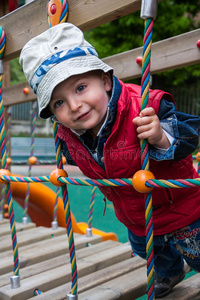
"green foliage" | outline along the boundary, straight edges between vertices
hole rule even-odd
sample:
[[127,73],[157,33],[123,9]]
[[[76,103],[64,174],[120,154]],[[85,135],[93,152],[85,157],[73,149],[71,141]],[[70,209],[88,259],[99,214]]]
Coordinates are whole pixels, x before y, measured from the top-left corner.
[[139,12],[135,13],[137,14],[132,14],[124,17],[102,25],[85,33],[85,37],[96,49],[98,53],[100,58],[113,55],[122,52],[141,46],[142,46],[143,28],[143,20],[139,16]]
[[19,59],[18,58],[11,61],[10,62],[11,78],[11,85],[13,85],[21,83],[26,81],[26,79],[23,72],[22,68],[19,63]]
[[[96,28],[85,33],[86,38],[96,49],[100,58],[109,56],[142,46],[143,42],[144,21],[140,17],[140,12],[134,13]],[[158,8],[157,17],[154,23],[153,32],[153,43],[162,40],[199,28],[200,22],[200,0],[187,1],[177,0],[164,0],[158,3]],[[182,68],[181,70],[171,70],[154,76],[156,82],[160,81],[166,85],[176,85],[196,83],[199,81],[200,71],[199,65]]]
[[[144,28],[144,22],[140,17],[140,12],[136,12],[98,27],[85,33],[85,37],[96,49],[100,58],[106,57],[142,46],[143,42]],[[153,34],[153,42],[159,41],[199,28],[200,22],[200,0],[164,0],[158,3],[158,8],[157,17],[154,23]],[[166,86],[171,85],[192,84],[196,84],[199,82],[200,70],[199,65],[182,68],[181,70],[171,70],[154,76],[154,82],[164,83]],[[11,62],[11,84],[14,84],[26,81],[21,68],[17,59],[12,61]],[[161,84],[159,88],[163,88]]]

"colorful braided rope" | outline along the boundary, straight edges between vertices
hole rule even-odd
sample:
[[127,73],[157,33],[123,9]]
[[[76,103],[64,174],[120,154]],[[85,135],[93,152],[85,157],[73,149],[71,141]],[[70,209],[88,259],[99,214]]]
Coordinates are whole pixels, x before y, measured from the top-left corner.
[[54,222],[57,221],[57,216],[58,202],[59,195],[60,191],[60,187],[58,186],[56,189],[56,197],[54,206],[53,215],[53,220]]
[[3,216],[3,210],[4,204],[5,190],[5,185],[3,184],[1,188],[0,199],[0,211],[1,219]]
[[[64,177],[59,177],[58,179],[61,183],[70,184],[68,185],[90,186],[95,186],[104,187],[109,186],[113,187],[132,186],[132,178],[110,179],[84,179]],[[199,187],[200,185],[200,178],[196,178],[194,179],[183,179],[171,180],[173,179],[165,180],[154,179],[148,180],[144,183],[147,187],[162,188],[188,188]],[[29,177],[1,175],[0,179],[6,183],[11,182],[33,183],[42,182],[50,182],[49,176]]]
[[198,186],[200,186],[200,178],[195,178],[197,179],[189,179],[169,180],[157,180],[155,179],[149,180],[146,182],[146,186],[150,187],[163,188],[192,188]]
[[[10,222],[11,234],[12,240],[13,254],[14,264],[14,268],[13,272],[15,276],[19,275],[19,265],[18,250],[17,237],[16,232],[15,221],[13,205],[12,194],[10,185],[9,181],[6,185],[6,194],[8,206],[8,210]],[[2,82],[3,76],[4,75],[0,74],[0,132],[1,154],[1,161],[3,170],[8,168],[6,160],[7,159],[6,146],[5,130],[4,119],[4,109],[2,91]],[[0,27],[0,59],[2,64],[2,60],[5,47],[5,34],[4,30]]]
[[[62,7],[61,6],[61,11],[59,21],[59,23],[64,23],[66,20],[68,16],[68,2],[65,0],[60,0]],[[47,10],[47,17],[49,26],[52,27],[51,21]],[[50,0],[49,1],[50,3]]]
[[[56,160],[40,160],[38,159],[35,164],[36,165],[54,165],[56,164]],[[21,161],[15,160],[10,160],[12,161],[8,164],[13,165],[29,165],[29,161],[27,160],[19,160]]]
[[[71,294],[73,295],[77,295],[78,283],[77,269],[76,258],[74,240],[73,232],[72,227],[71,214],[69,200],[67,188],[66,184],[61,187],[62,189],[63,200],[64,206],[65,217],[67,233],[68,237],[69,248],[71,267],[71,278],[72,276],[71,285]],[[63,169],[62,157],[61,152],[61,141],[57,134],[58,129],[58,125],[55,121],[53,126],[54,132],[55,146],[56,154],[57,166],[59,169]]]
[[67,232],[68,237],[69,249],[70,257],[72,282],[71,285],[71,293],[72,295],[76,295],[77,293],[78,285],[77,266],[76,261],[76,257],[74,241],[72,226],[71,216],[69,200],[68,193],[66,186],[67,185],[65,185],[61,187],[62,189],[63,199],[64,205],[65,217]]
[[22,182],[26,183],[43,182],[49,182],[49,176],[30,177],[14,176],[11,175],[11,176],[4,175],[0,177],[3,181],[8,182]]
[[[35,140],[36,124],[36,113],[37,109],[36,102],[32,103],[32,108],[30,113],[31,115],[31,143],[30,156],[32,157],[34,153]],[[27,184],[26,194],[24,204],[23,217],[27,217],[28,213],[28,207],[30,192],[30,184]],[[32,169],[32,164],[29,164],[28,175],[30,178]]]
[[[4,129],[4,124],[3,109],[2,91],[2,79],[3,77],[1,73],[0,76],[0,95],[1,99],[0,106],[0,122],[1,130],[0,134],[1,150],[1,154],[2,152],[2,148],[4,149]],[[5,185],[3,185],[1,190],[0,207],[0,213],[2,216],[3,212],[4,199],[5,193]],[[0,26],[1,40],[0,38],[1,43],[0,48],[1,49],[5,49],[5,45],[3,48],[2,44],[2,40],[5,44],[5,35],[4,30],[2,33],[2,29]],[[3,169],[6,166],[5,165],[5,156],[4,159],[4,167],[3,166],[3,161],[2,164]],[[2,53],[0,49],[0,59],[2,57]],[[2,38],[2,36],[4,36],[3,40]],[[6,150],[4,150],[5,152],[6,154]]]
[[[7,118],[6,135],[6,153],[9,154],[10,150],[11,134],[11,107],[8,107],[7,112]],[[0,214],[3,210],[3,205],[5,194],[5,192],[6,188],[4,184],[1,191],[0,209]]]
[[[7,112],[7,118],[6,139],[6,152],[8,155],[10,150],[11,134],[11,107],[8,107]],[[3,210],[3,205],[5,194],[5,192],[6,188],[4,184],[1,191],[0,209],[0,214]]]
[[0,60],[4,59],[3,58],[4,53],[5,49],[5,40],[6,42],[5,32],[1,26],[0,28]]
[[[200,173],[200,161],[198,161],[197,172],[199,176]],[[199,155],[200,153],[200,149],[199,147],[199,152],[196,154]],[[193,158],[196,159],[196,156]]]
[[10,146],[11,136],[11,107],[8,107],[7,112],[7,121],[6,136],[6,145],[7,153],[9,153]]
[[92,189],[91,194],[91,196],[89,208],[88,223],[88,227],[91,228],[92,228],[93,211],[94,210],[95,196],[96,187],[95,185]]
[[34,292],[35,297],[36,296],[42,294],[42,293],[39,289],[35,289]]
[[[153,225],[152,193],[150,192],[149,194],[145,194],[145,209],[146,231],[146,248],[147,270],[147,295],[148,299],[155,299],[154,290],[154,260],[153,237]],[[145,24],[143,46],[142,72],[141,91],[141,111],[147,106],[149,97],[149,92],[150,70],[150,65],[151,49],[153,29],[153,19],[149,19],[145,20]],[[141,151],[141,156],[142,170],[149,170],[149,154],[148,143],[147,139],[140,141]]]

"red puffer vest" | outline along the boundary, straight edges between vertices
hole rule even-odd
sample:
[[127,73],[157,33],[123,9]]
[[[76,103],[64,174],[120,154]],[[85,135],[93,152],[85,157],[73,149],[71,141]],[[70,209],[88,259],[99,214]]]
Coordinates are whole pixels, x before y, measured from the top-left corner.
[[[139,140],[136,135],[136,128],[132,121],[133,118],[139,115],[140,109],[140,87],[132,84],[123,84],[121,81],[122,91],[118,103],[116,118],[111,134],[107,140],[104,149],[103,155],[104,157],[105,171],[94,161],[87,150],[82,144],[77,136],[69,129],[59,124],[58,135],[65,143],[74,161],[86,176],[93,179],[129,178],[133,176],[135,172],[141,169],[140,150]],[[153,201],[153,211],[154,233],[156,235],[165,234],[185,226],[193,222],[199,218],[200,214],[200,192],[199,188],[186,188],[174,189],[154,188],[152,193]],[[121,222],[135,234],[140,236],[145,235],[145,206],[144,195],[138,192],[131,186],[127,187],[101,187],[100,189],[107,199],[113,202],[115,213],[120,222]],[[198,175],[192,165],[192,155],[180,161],[155,161],[150,158],[150,169],[157,179],[178,179],[197,178]],[[160,100],[163,98],[169,101],[173,101],[171,95],[159,90],[150,91],[148,105],[153,107],[158,115]]]

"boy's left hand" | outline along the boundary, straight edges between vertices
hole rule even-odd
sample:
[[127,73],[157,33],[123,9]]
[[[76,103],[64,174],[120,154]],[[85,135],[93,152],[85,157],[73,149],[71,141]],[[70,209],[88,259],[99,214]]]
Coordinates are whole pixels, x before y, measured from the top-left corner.
[[137,137],[140,139],[147,139],[150,144],[155,146],[159,148],[167,149],[170,147],[170,143],[165,134],[160,124],[159,117],[155,114],[155,110],[151,107],[147,107],[140,112],[139,116],[133,119],[133,123],[137,126],[137,133],[138,133]]

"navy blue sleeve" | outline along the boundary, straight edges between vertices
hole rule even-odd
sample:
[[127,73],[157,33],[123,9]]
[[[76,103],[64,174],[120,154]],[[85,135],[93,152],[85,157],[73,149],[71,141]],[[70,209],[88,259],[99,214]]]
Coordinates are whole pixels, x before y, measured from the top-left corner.
[[61,149],[62,153],[66,158],[67,163],[70,165],[76,166],[76,164],[73,160],[70,154],[66,144],[63,140],[62,142]]
[[165,154],[162,154],[153,147],[150,147],[150,155],[153,159],[158,160],[170,160],[168,159],[180,160],[186,157],[194,151],[198,147],[199,141],[200,119],[198,116],[186,114],[178,111],[173,103],[163,99],[160,104],[158,116],[161,124],[162,128],[174,138],[174,140],[172,144]]

